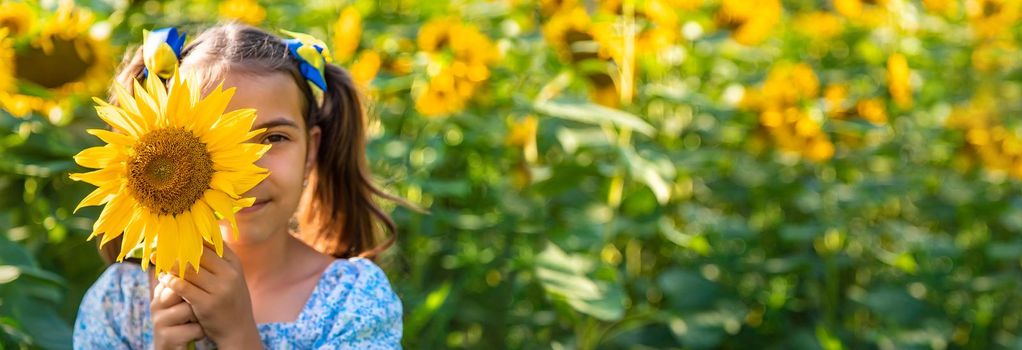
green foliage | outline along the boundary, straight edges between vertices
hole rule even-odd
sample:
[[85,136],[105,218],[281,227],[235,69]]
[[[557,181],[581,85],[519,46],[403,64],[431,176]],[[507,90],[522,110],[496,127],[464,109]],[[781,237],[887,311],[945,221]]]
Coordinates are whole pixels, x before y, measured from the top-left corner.
[[[1005,26],[1006,51],[992,70],[981,66],[975,53],[991,42],[971,37],[971,15],[938,16],[918,1],[894,1],[883,25],[872,26],[838,15],[832,1],[785,1],[782,16],[763,43],[742,46],[733,40],[720,1],[698,1],[694,9],[674,11],[680,20],[672,30],[686,37],[636,55],[635,97],[620,99],[621,67],[608,56],[575,60],[543,36],[552,16],[535,3],[516,1],[353,1],[364,20],[359,52],[376,51],[385,63],[370,84],[372,131],[367,155],[384,188],[428,210],[425,214],[397,206],[391,212],[400,229],[397,244],[381,262],[405,305],[404,343],[407,348],[706,349],[989,349],[1022,347],[1022,238],[1022,206],[1018,176],[994,163],[982,144],[949,121],[963,108],[990,98],[994,115],[1013,115],[1020,101],[1016,46],[1017,17]],[[80,297],[103,269],[92,243],[85,241],[98,211],[93,208],[70,213],[89,186],[67,180],[75,152],[96,141],[82,131],[99,123],[85,98],[69,98],[65,119],[37,111],[23,118],[0,112],[0,338],[0,347],[66,348]],[[428,21],[449,15],[480,30],[502,54],[461,110],[430,118],[416,110],[416,100],[456,53],[430,54],[416,47],[416,37]],[[809,93],[793,83],[783,88],[807,95],[791,106],[816,124],[834,152],[817,160],[778,145],[790,140],[771,133],[759,108],[744,106],[764,85],[774,68],[791,62],[809,66],[820,92]],[[192,34],[199,24],[217,20],[218,2],[169,0],[80,3],[93,9],[117,56],[140,42],[141,29],[177,24]],[[264,1],[264,28],[302,30],[326,39],[342,6],[331,2]],[[894,53],[907,56],[913,106],[898,106],[888,86],[887,62]],[[814,10],[836,16],[842,31],[823,41],[806,35],[796,19]],[[839,84],[847,87],[852,106],[837,114],[821,92]],[[853,103],[876,98],[887,121],[869,122]],[[603,75],[612,82],[617,104],[593,97]],[[1006,134],[1017,135],[1017,120],[993,118]],[[398,59],[408,59],[409,71],[386,67]],[[623,22],[624,12],[592,16]],[[649,14],[637,17],[641,28],[653,27]],[[581,1],[591,13],[604,2]],[[633,1],[640,13],[654,1]],[[996,141],[1008,145],[1016,135]],[[1008,163],[1022,164],[1018,153]]]

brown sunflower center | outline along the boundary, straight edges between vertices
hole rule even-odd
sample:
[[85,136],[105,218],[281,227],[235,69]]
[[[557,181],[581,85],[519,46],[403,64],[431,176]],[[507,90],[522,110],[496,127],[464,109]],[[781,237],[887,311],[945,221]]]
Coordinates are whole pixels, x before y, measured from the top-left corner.
[[83,38],[77,38],[71,41],[56,37],[52,37],[53,47],[51,52],[47,53],[40,47],[32,46],[23,52],[18,52],[15,58],[16,76],[32,82],[46,88],[58,88],[67,84],[82,80],[96,61],[95,43]]
[[187,211],[199,199],[209,187],[214,171],[212,159],[203,142],[191,132],[180,128],[172,128],[152,131],[141,137],[135,147],[135,154],[128,161],[128,188],[135,199],[146,208],[161,215],[175,215]]

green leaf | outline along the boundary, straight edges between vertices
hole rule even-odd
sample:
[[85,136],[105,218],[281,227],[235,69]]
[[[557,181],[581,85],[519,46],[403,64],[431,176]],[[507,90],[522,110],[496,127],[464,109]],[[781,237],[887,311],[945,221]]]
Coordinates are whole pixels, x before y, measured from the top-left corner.
[[[631,175],[636,178],[641,182],[647,185],[654,194],[659,204],[664,205],[670,200],[671,190],[670,186],[658,170],[655,164],[643,158],[630,147],[620,147],[619,150],[627,164]],[[666,176],[673,177],[673,168],[668,167],[672,173]]]
[[653,136],[655,132],[653,126],[635,115],[624,111],[607,107],[584,101],[563,99],[565,100],[552,100],[536,102],[533,107],[537,112],[560,118],[589,124],[602,125],[609,122],[620,128],[628,128],[647,136]]
[[446,301],[451,291],[451,284],[449,281],[444,283],[439,287],[430,292],[422,303],[417,306],[410,314],[404,326],[404,333],[410,335],[419,334],[419,332],[436,312]]
[[536,265],[537,276],[545,290],[549,293],[562,298],[575,310],[602,320],[611,321],[620,319],[624,314],[624,304],[625,296],[619,284],[615,281],[595,280],[591,277],[595,266],[594,262],[584,256],[567,254],[553,243],[549,243],[544,251],[537,256]]

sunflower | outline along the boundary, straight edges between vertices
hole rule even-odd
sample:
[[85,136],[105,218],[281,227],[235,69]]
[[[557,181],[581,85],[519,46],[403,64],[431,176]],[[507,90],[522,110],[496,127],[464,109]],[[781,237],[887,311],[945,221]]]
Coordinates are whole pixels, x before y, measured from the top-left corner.
[[55,103],[38,97],[18,94],[15,73],[15,51],[12,45],[12,39],[8,36],[9,30],[6,28],[0,28],[0,107],[9,114],[18,117],[26,117],[32,110],[45,111],[57,105]]
[[[223,90],[221,85],[214,89],[203,99],[199,99],[200,86],[193,78],[182,78],[179,74],[172,77],[167,89],[156,79],[147,79],[145,90],[135,81],[133,95],[115,83],[115,96],[120,106],[114,106],[96,98],[98,116],[116,131],[92,129],[87,132],[101,138],[107,145],[86,149],[74,157],[75,161],[85,167],[99,170],[71,175],[71,179],[90,183],[98,187],[81,202],[77,208],[106,204],[94,225],[90,239],[102,234],[101,246],[123,234],[118,262],[130,251],[141,243],[144,258],[153,258],[157,272],[169,270],[177,262],[182,275],[187,264],[198,270],[204,241],[212,243],[218,255],[222,255],[223,244],[215,216],[228,220],[235,238],[238,232],[234,211],[253,204],[254,199],[240,196],[265,178],[269,172],[253,164],[269,149],[268,145],[242,143],[266,130],[249,131],[256,117],[254,109],[239,109],[223,115],[235,88]],[[152,256],[157,241],[159,247]]]
[[717,15],[717,22],[732,30],[732,36],[735,41],[744,45],[755,45],[767,39],[773,32],[775,25],[779,23],[783,12],[782,3],[778,0],[723,0],[721,7]]
[[888,12],[889,0],[833,0],[833,8],[840,14],[859,24],[869,27],[875,27],[881,25],[887,20]]
[[339,62],[345,62],[353,57],[359,45],[362,33],[362,17],[358,10],[352,6],[348,6],[343,10],[338,18],[333,25],[333,48],[333,57]]
[[381,55],[374,50],[364,50],[359,55],[355,62],[351,64],[350,71],[352,79],[361,86],[365,87],[369,85],[378,73],[381,65]]
[[908,108],[912,106],[912,94],[910,82],[910,76],[911,72],[906,59],[904,55],[897,53],[890,56],[887,63],[887,77],[889,90],[893,99],[899,107]]
[[30,83],[47,90],[49,95],[45,97],[53,101],[61,100],[70,95],[81,95],[95,93],[105,89],[107,79],[113,67],[108,38],[90,34],[94,18],[88,10],[76,7],[72,2],[62,2],[58,9],[43,27],[39,35],[23,50],[18,50],[15,56],[16,77],[21,81]]
[[1022,1],[1018,0],[975,0],[965,2],[966,12],[975,36],[982,39],[1007,37],[1011,37],[1011,29],[1018,21],[1020,16],[1019,12],[1022,11]]
[[256,0],[229,0],[220,3],[218,9],[220,17],[225,19],[236,20],[249,25],[259,25],[266,17],[266,11]]
[[0,93],[6,93],[12,91],[16,88],[16,84],[14,76],[14,52],[12,40],[8,37],[9,31],[5,28],[0,28]]

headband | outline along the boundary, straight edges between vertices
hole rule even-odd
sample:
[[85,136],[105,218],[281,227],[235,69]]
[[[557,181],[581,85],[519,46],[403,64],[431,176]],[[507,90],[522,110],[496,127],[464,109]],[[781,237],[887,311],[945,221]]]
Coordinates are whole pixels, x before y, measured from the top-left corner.
[[180,33],[175,27],[168,27],[145,32],[145,36],[143,46],[143,61],[144,65],[143,74],[143,79],[147,77],[150,71],[151,71],[160,78],[167,79],[171,77],[176,70],[181,54],[182,47],[185,41],[186,34]]
[[287,46],[289,54],[299,62],[299,71],[308,82],[311,89],[318,105],[323,103],[323,94],[327,89],[327,85],[325,75],[326,64],[332,63],[332,58],[329,50],[324,42],[312,36],[307,34],[282,30],[282,32],[292,37],[292,39],[285,39],[284,42]]

